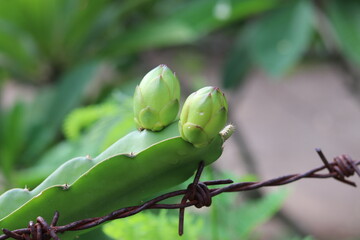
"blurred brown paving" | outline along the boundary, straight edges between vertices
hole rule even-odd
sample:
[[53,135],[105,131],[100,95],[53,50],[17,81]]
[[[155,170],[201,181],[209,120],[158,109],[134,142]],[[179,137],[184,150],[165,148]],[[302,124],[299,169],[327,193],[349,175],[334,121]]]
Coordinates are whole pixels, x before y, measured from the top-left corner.
[[[360,159],[360,104],[342,83],[344,76],[335,66],[323,64],[303,67],[282,80],[272,80],[260,72],[251,73],[248,83],[240,94],[236,95],[232,101],[236,101],[236,122],[242,130],[249,146],[257,161],[256,163],[262,179],[266,179],[291,173],[303,172],[314,167],[323,165],[314,150],[317,146],[322,149],[329,160],[338,155],[345,153],[349,154],[355,159]],[[360,188],[354,188],[331,179],[321,180],[302,180],[289,186],[291,191],[283,209],[308,233],[319,239],[340,239],[353,238],[360,235]],[[226,169],[233,169],[235,164],[241,168],[241,162],[233,158],[237,153],[234,142],[230,142],[218,164]],[[351,180],[360,185],[360,180],[354,175]],[[242,168],[239,173],[245,172]]]

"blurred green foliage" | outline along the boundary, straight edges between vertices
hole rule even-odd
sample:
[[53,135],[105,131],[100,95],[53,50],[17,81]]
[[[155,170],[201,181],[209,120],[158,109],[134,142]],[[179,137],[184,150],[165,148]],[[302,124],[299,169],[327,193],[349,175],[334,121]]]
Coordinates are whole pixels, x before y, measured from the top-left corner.
[[360,3],[357,1],[347,1],[344,5],[343,2],[336,0],[331,0],[328,4],[324,4],[325,9],[327,17],[328,15],[329,24],[331,24],[331,32],[333,35],[334,43],[341,53],[345,55],[347,59],[355,65],[360,65],[360,48],[359,44],[360,38]]
[[183,236],[179,236],[177,232],[178,218],[174,215],[168,214],[169,210],[162,210],[157,214],[149,212],[143,212],[128,218],[113,221],[107,224],[103,227],[103,231],[114,240],[127,239],[155,239],[159,240],[178,239],[199,239],[201,235],[201,231],[204,226],[203,219],[197,218],[192,214],[187,214],[184,226],[186,230]]
[[280,78],[292,71],[307,55],[323,59],[331,59],[334,55],[340,60],[355,66],[360,64],[360,49],[358,43],[360,39],[360,2],[355,0],[350,0],[345,2],[338,0],[323,1],[321,0],[291,0],[283,3],[261,15],[246,22],[239,29],[234,44],[224,65],[222,77],[224,87],[231,89],[242,85],[246,79],[246,76],[252,68],[259,67],[262,69],[274,79]]
[[[190,46],[194,49],[204,47],[205,39],[215,33],[224,40],[215,47],[223,51],[227,50],[221,78],[224,87],[230,90],[243,86],[249,72],[255,67],[259,67],[276,80],[290,72],[309,55],[315,52],[325,58],[330,58],[333,54],[354,67],[360,65],[360,2],[355,0],[342,1],[338,0],[184,0],[125,0],[121,1],[107,0],[90,1],[86,0],[14,0],[10,1],[0,0],[0,98],[4,95],[5,87],[9,82],[18,82],[34,90],[35,96],[31,101],[15,101],[7,105],[0,101],[0,171],[5,180],[0,190],[16,187],[34,187],[62,163],[73,157],[89,154],[95,156],[117,139],[134,129],[131,102],[134,86],[142,74],[136,72],[141,54],[145,51],[172,47],[181,51],[183,46]],[[224,216],[214,207],[213,217],[224,239],[233,239],[237,233],[245,237],[259,224],[269,218],[280,208],[284,195],[279,193],[246,205],[248,210],[241,208],[234,212],[224,211]],[[249,216],[243,225],[227,227],[225,218],[234,219],[243,214]],[[194,58],[181,60],[188,69],[194,68]],[[225,206],[233,204],[234,199],[229,197],[220,201],[227,202]],[[264,215],[259,214],[256,209],[264,209]],[[137,80],[127,82],[122,79]],[[202,76],[195,76],[204,81]]]
[[[101,0],[94,1],[82,0],[77,1],[65,0],[53,0],[49,1],[35,0],[15,0],[13,1],[0,1],[0,50],[2,57],[0,66],[15,75],[20,80],[26,80],[40,83],[47,80],[54,81],[62,73],[75,65],[95,59],[111,58],[114,60],[122,58],[127,54],[136,53],[145,49],[169,46],[192,42],[204,36],[210,32],[237,20],[265,10],[276,4],[278,0],[261,1],[257,0],[227,1],[208,0],[186,1],[170,1],[164,5],[164,1],[144,0],[127,0],[123,1]],[[218,4],[228,4],[231,12],[226,15],[213,14]]]

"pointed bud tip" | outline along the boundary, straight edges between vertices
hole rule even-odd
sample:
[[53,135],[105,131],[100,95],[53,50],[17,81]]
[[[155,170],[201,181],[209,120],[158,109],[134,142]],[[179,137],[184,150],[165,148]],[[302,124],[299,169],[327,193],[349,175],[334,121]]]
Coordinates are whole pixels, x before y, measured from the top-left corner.
[[161,68],[166,69],[168,68],[168,66],[164,64],[161,64],[157,67]]

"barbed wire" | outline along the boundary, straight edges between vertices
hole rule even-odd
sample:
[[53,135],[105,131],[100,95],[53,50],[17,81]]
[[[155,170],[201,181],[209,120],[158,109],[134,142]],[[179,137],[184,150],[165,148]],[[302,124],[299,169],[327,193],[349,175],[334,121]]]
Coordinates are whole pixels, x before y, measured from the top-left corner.
[[[2,229],[4,234],[0,236],[0,240],[4,240],[10,238],[22,240],[60,240],[59,234],[69,231],[77,231],[91,228],[112,220],[128,217],[147,209],[179,209],[179,235],[182,235],[184,231],[184,213],[186,208],[193,206],[200,208],[205,206],[208,207],[212,204],[212,198],[220,194],[227,192],[234,192],[247,191],[265,187],[284,185],[305,178],[332,178],[349,185],[356,187],[356,184],[346,178],[352,176],[355,172],[360,177],[360,168],[359,170],[360,161],[355,161],[348,155],[341,155],[334,158],[330,164],[320,149],[316,149],[317,152],[324,165],[301,174],[292,174],[279,177],[264,181],[256,182],[247,182],[233,183],[231,179],[207,181],[200,182],[200,177],[204,168],[204,163],[200,162],[199,167],[192,183],[185,189],[167,193],[154,198],[140,205],[123,208],[112,212],[106,216],[91,218],[80,220],[61,226],[56,226],[60,216],[59,212],[55,212],[50,225],[41,216],[36,219],[36,223],[30,221],[28,227],[14,230]],[[176,204],[165,204],[161,202],[166,199],[172,198],[177,196],[183,196],[181,202]],[[209,189],[208,186],[219,185],[228,184],[220,188],[213,188]],[[329,171],[326,173],[318,173],[325,169]]]

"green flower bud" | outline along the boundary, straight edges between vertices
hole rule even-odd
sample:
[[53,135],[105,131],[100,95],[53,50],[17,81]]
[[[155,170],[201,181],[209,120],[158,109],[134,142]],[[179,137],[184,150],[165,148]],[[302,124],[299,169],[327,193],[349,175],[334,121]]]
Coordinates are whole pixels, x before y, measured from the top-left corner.
[[213,139],[225,126],[227,119],[228,105],[224,95],[217,87],[205,87],[192,94],[187,98],[184,104],[181,114],[180,113],[179,130],[180,134],[183,139],[191,143],[196,147],[203,147],[210,143]]
[[154,131],[159,131],[174,121],[178,115],[180,94],[180,85],[178,80],[172,71],[166,65],[160,65],[145,75],[141,82],[136,88],[134,96],[134,119],[139,129],[146,129]]

